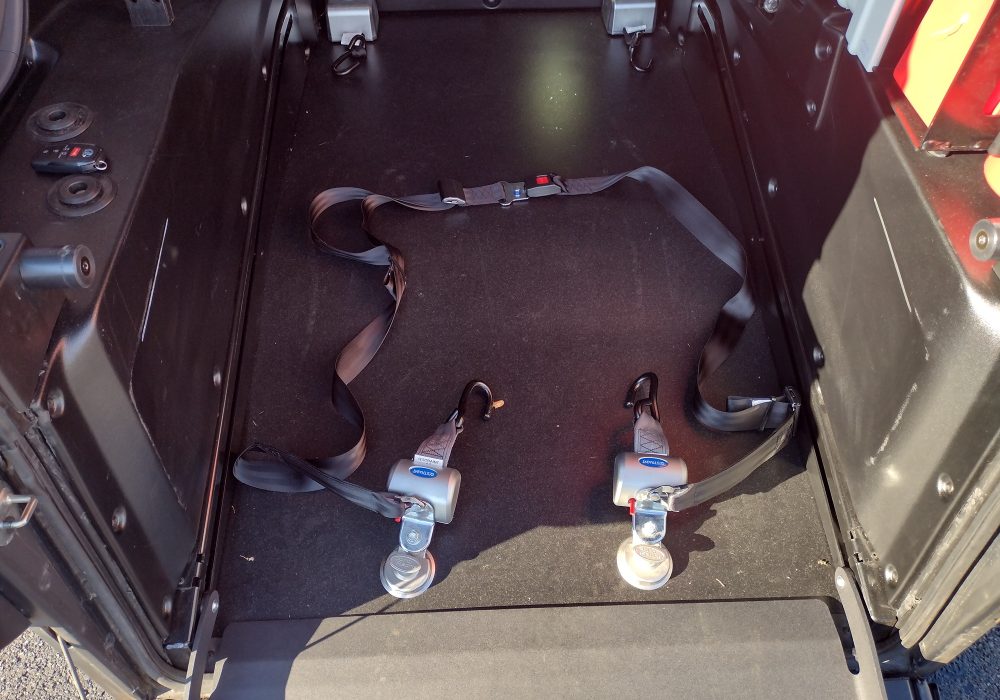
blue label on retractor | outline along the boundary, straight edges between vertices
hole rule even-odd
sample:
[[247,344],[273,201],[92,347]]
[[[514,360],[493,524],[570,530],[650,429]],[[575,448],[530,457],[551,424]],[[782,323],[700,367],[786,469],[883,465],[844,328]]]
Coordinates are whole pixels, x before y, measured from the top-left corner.
[[437,472],[430,468],[418,466],[414,466],[409,468],[410,473],[418,477],[425,478],[433,478],[437,476]]
[[658,468],[668,466],[669,462],[665,459],[654,457],[643,457],[639,459],[639,463],[648,467]]

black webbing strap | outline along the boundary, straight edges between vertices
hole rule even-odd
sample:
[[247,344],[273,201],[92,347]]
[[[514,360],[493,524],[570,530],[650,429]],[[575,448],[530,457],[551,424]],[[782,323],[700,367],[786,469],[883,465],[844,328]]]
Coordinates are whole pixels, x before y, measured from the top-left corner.
[[703,503],[730,490],[745,479],[754,471],[773,457],[786,445],[796,429],[799,399],[792,389],[786,389],[786,399],[789,407],[786,418],[768,437],[764,442],[737,462],[720,472],[704,480],[674,489],[664,499],[667,509],[671,511],[680,511]]
[[[364,459],[366,447],[364,414],[347,386],[370,362],[386,337],[405,291],[405,262],[400,251],[374,237],[369,229],[370,218],[377,208],[390,202],[420,211],[442,211],[458,206],[505,204],[535,196],[502,182],[475,188],[456,187],[445,196],[435,193],[403,198],[388,197],[357,188],[331,188],[316,195],[309,209],[313,240],[326,252],[365,264],[388,267],[384,285],[392,299],[385,309],[343,348],[336,362],[332,394],[333,405],[359,432],[355,446],[335,457],[308,462],[257,444],[247,449],[237,460],[234,468],[237,479],[249,485],[272,491],[298,492],[329,488],[358,503],[355,485],[350,484],[350,496],[342,486]],[[569,196],[592,194],[611,188],[626,178],[647,184],[664,210],[675,218],[713,254],[741,277],[742,284],[738,292],[722,307],[714,330],[703,350],[698,369],[695,415],[705,426],[724,431],[762,430],[780,428],[759,448],[714,479],[735,478],[741,471],[733,469],[755,462],[754,468],[774,454],[766,446],[786,442],[794,424],[794,409],[787,396],[759,399],[734,398],[723,411],[709,404],[701,394],[706,381],[731,354],[755,308],[747,276],[746,251],[722,223],[675,180],[656,168],[645,166],[631,171],[603,177],[568,179],[548,175],[554,185],[545,193]],[[334,205],[357,200],[362,201],[362,227],[373,247],[355,253],[337,247],[321,236],[316,223]]]

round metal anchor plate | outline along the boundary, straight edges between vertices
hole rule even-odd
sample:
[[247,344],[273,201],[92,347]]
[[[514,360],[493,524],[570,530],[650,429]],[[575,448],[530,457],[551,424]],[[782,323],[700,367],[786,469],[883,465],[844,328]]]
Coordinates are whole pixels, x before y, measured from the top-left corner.
[[664,585],[670,578],[673,566],[672,558],[667,549],[660,543],[655,544],[635,543],[631,536],[620,544],[617,554],[617,564],[619,572],[623,579],[632,586],[641,590],[654,590]]
[[109,177],[102,175],[70,175],[59,180],[48,190],[47,202],[51,210],[58,215],[72,218],[84,216],[103,209],[113,200],[117,187]]
[[428,589],[433,581],[436,570],[435,561],[431,553],[426,551],[420,554],[412,554],[397,547],[383,562],[380,573],[381,582],[387,592],[397,598],[406,599],[416,597]]
[[28,119],[27,126],[30,133],[37,139],[47,142],[57,142],[72,138],[81,134],[90,126],[94,117],[93,112],[87,107],[77,103],[63,102],[44,107],[33,113]]

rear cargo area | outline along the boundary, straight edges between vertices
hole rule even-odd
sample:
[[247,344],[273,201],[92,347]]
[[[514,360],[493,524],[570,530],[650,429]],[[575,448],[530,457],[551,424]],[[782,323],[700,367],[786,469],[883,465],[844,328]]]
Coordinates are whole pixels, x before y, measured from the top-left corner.
[[[646,187],[631,181],[602,194],[426,214],[383,206],[371,222],[377,236],[401,250],[407,262],[407,295],[384,347],[352,387],[369,420],[369,453],[353,480],[383,490],[390,466],[413,451],[453,409],[467,380],[485,380],[504,404],[488,424],[470,418],[451,459],[464,478],[455,520],[435,531],[436,581],[424,595],[402,602],[383,592],[378,567],[397,542],[398,525],[325,492],[294,494],[263,492],[232,481],[216,564],[221,629],[232,622],[410,611],[662,601],[704,601],[834,596],[831,558],[805,457],[794,444],[731,492],[709,503],[669,517],[666,544],[674,559],[673,578],[659,591],[639,592],[620,579],[614,553],[629,533],[629,514],[610,500],[613,455],[631,445],[631,412],[621,406],[630,381],[645,371],[659,374],[659,412],[673,453],[687,460],[692,482],[721,471],[759,443],[763,434],[718,434],[698,425],[691,410],[697,361],[723,303],[739,288],[739,279],[659,207]],[[741,193],[731,191],[719,143],[709,135],[673,38],[662,29],[643,42],[642,51],[656,59],[652,73],[633,72],[622,40],[607,38],[598,12],[395,14],[385,20],[364,64],[345,78],[332,75],[330,62],[342,50],[321,42],[297,69],[307,71],[303,92],[278,101],[276,122],[288,130],[273,140],[268,163],[249,318],[239,376],[233,449],[257,439],[314,459],[349,448],[356,436],[329,401],[337,352],[386,304],[382,270],[319,253],[308,232],[308,205],[317,192],[338,185],[401,196],[436,191],[439,178],[455,178],[468,187],[540,173],[595,177],[651,164],[677,179],[746,244],[754,229]],[[782,388],[771,349],[784,341],[767,335],[760,307],[733,356],[716,376],[708,396],[720,405],[728,394],[769,396]],[[327,216],[322,225],[346,247],[363,245],[358,206]]]

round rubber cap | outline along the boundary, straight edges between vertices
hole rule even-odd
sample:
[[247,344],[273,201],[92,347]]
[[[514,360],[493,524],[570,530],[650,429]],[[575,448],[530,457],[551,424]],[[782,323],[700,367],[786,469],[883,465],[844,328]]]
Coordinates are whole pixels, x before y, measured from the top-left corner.
[[412,554],[398,547],[383,561],[380,573],[381,582],[387,592],[397,598],[406,599],[416,597],[428,589],[433,581],[436,569],[435,561],[430,552],[424,552],[422,556]]
[[654,590],[663,586],[670,578],[673,566],[672,558],[668,550],[660,543],[653,545],[640,543],[636,545],[630,537],[620,544],[617,554],[617,564],[619,572],[623,579],[631,585],[641,590]]

